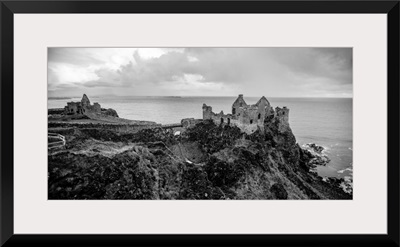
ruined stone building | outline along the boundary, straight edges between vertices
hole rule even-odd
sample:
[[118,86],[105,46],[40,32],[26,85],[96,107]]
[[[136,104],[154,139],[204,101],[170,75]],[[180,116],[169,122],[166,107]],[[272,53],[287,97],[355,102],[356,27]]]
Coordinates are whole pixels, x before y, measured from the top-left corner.
[[211,119],[216,124],[221,124],[234,125],[238,127],[243,131],[249,134],[253,133],[258,129],[264,133],[264,122],[272,119],[275,117],[280,118],[281,122],[288,125],[288,118],[289,110],[285,107],[281,108],[277,107],[274,110],[267,99],[263,96],[256,104],[252,105],[248,105],[243,98],[243,94],[240,94],[233,104],[232,107],[232,114],[226,114],[222,111],[219,113],[215,113],[212,111],[212,107],[205,104],[203,104],[203,120]]
[[84,114],[85,112],[89,112],[100,113],[101,111],[101,107],[99,103],[95,103],[92,105],[91,106],[90,101],[85,93],[83,96],[80,102],[67,102],[67,106],[64,107],[64,113],[67,114]]

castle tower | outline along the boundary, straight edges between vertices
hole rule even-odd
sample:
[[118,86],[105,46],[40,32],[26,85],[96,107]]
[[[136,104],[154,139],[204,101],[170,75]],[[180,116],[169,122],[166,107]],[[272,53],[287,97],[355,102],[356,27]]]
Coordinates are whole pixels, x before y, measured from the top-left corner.
[[83,107],[90,106],[90,101],[85,93],[84,95],[83,93],[83,96],[81,100],[81,103]]
[[281,123],[285,124],[289,124],[289,110],[288,108],[284,106],[283,108],[276,107],[276,116],[280,121]]
[[211,119],[212,113],[212,107],[210,106],[208,106],[204,103],[202,107],[203,111],[203,117],[204,121],[206,119]]
[[238,111],[239,113],[239,108],[242,107],[247,107],[247,105],[243,98],[243,94],[239,94],[238,98],[235,101],[232,106],[232,115],[237,116]]
[[270,107],[270,103],[269,102],[266,98],[265,96],[262,96],[258,102],[257,101],[256,106],[260,107],[261,106],[266,107]]
[[[270,102],[265,98],[267,97],[262,96],[258,102],[257,101],[256,106],[258,106],[260,110],[260,113],[265,116],[273,115],[274,111],[272,107],[271,106]],[[261,112],[262,110],[262,114]]]

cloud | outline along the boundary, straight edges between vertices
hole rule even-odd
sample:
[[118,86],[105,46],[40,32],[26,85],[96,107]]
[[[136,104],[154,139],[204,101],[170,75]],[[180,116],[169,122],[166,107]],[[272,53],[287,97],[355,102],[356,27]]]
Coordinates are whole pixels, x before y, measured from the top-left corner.
[[104,62],[96,57],[94,53],[89,49],[64,48],[49,48],[48,51],[48,58],[49,62],[54,63],[58,63],[71,64],[76,66],[79,65],[97,64],[101,64]]
[[351,48],[284,48],[272,50],[273,56],[276,60],[279,63],[286,67],[286,71],[295,75],[307,78],[326,78],[335,79],[338,83],[347,84],[352,83],[352,52]]
[[210,95],[213,88],[221,95],[229,95],[243,93],[256,96],[260,95],[284,97],[318,96],[323,97],[329,95],[352,96],[352,48],[159,48],[80,48],[52,48],[57,51],[49,51],[49,65],[48,78],[52,88],[57,88],[58,84],[75,82],[80,89],[101,87],[106,88],[113,88],[122,94],[128,93],[149,93],[153,95],[172,95],[182,93],[190,95]]

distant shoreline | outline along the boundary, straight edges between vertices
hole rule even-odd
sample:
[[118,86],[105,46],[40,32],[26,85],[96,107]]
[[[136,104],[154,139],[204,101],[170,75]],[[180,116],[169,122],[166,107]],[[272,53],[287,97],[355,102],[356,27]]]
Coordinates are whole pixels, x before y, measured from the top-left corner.
[[[48,100],[57,100],[68,99],[81,98],[81,96],[72,96],[70,97],[48,97]],[[90,98],[96,98],[105,97],[107,96],[94,96]],[[114,96],[117,97],[121,97],[119,96]]]
[[74,97],[48,97],[48,100],[52,100],[63,99],[70,99]]
[[[233,98],[238,97],[234,95],[232,96],[134,96],[136,95],[128,96],[113,96],[107,95],[109,96],[93,96],[90,98],[98,98],[105,97],[103,98],[115,97],[128,98],[126,97],[139,98]],[[269,97],[267,98],[276,99],[353,99],[353,97]],[[48,97],[48,100],[56,100],[67,99],[80,98],[80,96],[75,96],[77,97]],[[246,96],[249,98],[256,98],[259,96]]]

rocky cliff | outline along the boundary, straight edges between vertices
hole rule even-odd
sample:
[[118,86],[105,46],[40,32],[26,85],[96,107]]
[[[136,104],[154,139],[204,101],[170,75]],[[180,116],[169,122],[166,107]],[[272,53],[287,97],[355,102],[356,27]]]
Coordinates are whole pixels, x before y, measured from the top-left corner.
[[48,156],[49,166],[48,175],[49,199],[351,199],[353,194],[344,192],[342,188],[343,179],[332,178],[324,179],[316,174],[313,169],[318,163],[315,154],[299,146],[289,126],[280,124],[279,119],[273,119],[265,124],[265,133],[257,132],[250,135],[242,132],[236,127],[215,124],[207,121],[197,124],[179,135],[175,135],[172,131],[159,128],[141,130],[135,133],[118,132],[113,130],[90,128],[59,128],[52,130],[66,136],[67,144],[64,150],[50,151]]
[[115,110],[111,108],[105,109],[106,108],[101,108],[101,113],[108,116],[117,117],[117,118],[119,117],[116,111],[117,110]]

